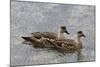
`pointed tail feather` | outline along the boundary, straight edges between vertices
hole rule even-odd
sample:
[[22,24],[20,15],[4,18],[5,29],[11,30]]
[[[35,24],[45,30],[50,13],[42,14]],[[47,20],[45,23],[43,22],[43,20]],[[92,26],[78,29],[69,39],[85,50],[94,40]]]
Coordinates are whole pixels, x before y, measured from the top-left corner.
[[39,43],[41,41],[37,41],[39,40],[33,37],[22,37],[24,40],[36,43]]
[[23,39],[27,41],[31,41],[31,38],[29,37],[24,37],[22,36]]

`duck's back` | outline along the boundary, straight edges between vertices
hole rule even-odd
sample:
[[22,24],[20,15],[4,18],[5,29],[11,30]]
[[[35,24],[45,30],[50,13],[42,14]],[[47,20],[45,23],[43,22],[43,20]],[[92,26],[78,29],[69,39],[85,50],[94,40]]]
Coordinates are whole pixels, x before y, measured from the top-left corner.
[[66,45],[70,45],[74,46],[76,43],[74,40],[70,39],[65,39],[61,40],[56,40],[57,43],[64,43]]
[[42,36],[43,35],[39,32],[33,32],[35,33],[31,33],[33,37],[38,38],[36,39],[40,39]]
[[31,34],[33,35],[33,36],[39,39],[42,37],[48,38],[51,39],[56,39],[57,38],[57,34],[52,32],[35,32]]

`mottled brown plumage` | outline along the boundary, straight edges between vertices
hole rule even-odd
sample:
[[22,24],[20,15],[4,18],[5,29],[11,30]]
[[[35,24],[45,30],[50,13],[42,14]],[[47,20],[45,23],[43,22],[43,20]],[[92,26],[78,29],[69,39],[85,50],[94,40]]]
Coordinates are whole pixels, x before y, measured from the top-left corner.
[[31,33],[33,37],[37,38],[38,39],[43,38],[41,37],[52,39],[57,39],[57,34],[52,32],[33,32],[35,33]]

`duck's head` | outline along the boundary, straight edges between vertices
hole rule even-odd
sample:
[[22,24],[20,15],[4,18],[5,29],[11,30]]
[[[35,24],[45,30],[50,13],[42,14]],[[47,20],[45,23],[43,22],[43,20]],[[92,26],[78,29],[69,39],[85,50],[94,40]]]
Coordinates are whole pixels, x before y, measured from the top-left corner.
[[66,26],[61,26],[60,29],[60,33],[65,33],[69,34],[69,33],[66,28]]
[[79,31],[77,32],[79,37],[86,37],[82,31]]

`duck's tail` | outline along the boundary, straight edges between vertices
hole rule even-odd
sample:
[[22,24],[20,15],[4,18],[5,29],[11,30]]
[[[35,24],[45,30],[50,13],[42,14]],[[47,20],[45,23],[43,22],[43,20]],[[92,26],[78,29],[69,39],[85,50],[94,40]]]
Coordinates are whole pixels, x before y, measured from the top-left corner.
[[32,40],[31,37],[24,37],[22,36],[23,39],[27,41],[31,41]]
[[22,37],[25,41],[36,42],[41,42],[39,40],[34,37],[23,37],[22,35]]

